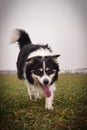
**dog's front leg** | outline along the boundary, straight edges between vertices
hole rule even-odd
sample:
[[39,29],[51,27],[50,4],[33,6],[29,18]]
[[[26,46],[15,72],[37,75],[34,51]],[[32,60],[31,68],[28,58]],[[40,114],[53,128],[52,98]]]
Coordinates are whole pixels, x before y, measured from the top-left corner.
[[52,107],[53,103],[53,94],[50,96],[52,97],[46,98],[45,104],[45,108],[49,110],[53,110],[53,105]]
[[54,84],[50,87],[51,95],[48,99],[47,97],[45,103],[45,108],[49,110],[53,110],[53,103],[54,93],[56,89],[55,84]]

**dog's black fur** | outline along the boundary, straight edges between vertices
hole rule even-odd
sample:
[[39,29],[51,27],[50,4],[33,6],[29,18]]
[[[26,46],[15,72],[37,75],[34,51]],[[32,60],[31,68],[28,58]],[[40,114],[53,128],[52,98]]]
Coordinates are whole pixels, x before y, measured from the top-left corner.
[[[16,38],[14,42],[18,42],[20,50],[17,61],[17,74],[19,79],[27,81],[28,87],[28,91],[30,98],[31,99],[32,99],[32,95],[34,95],[36,99],[37,98],[39,97],[39,92],[37,92],[37,87],[39,88],[38,91],[42,86],[42,89],[45,95],[46,99],[46,108],[49,109],[53,109],[52,107],[53,97],[55,89],[55,83],[54,83],[58,78],[59,66],[56,59],[61,55],[53,55],[53,53],[51,49],[48,45],[36,45],[32,44],[32,42],[28,34],[23,30],[16,29]],[[39,52],[41,54],[36,54]],[[46,98],[50,97],[49,98],[49,99]],[[33,52],[33,56],[32,54]],[[31,54],[31,58],[30,56]],[[35,92],[36,90],[36,94]],[[48,54],[45,54],[46,53]]]

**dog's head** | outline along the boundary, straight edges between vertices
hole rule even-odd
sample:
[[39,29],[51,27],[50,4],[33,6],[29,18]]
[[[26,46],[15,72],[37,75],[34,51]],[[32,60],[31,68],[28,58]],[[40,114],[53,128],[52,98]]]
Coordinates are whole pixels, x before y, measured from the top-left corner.
[[50,92],[49,88],[58,78],[59,66],[57,62],[57,58],[61,55],[56,55],[52,56],[48,56],[42,57],[40,56],[34,57],[27,59],[26,63],[26,67],[25,71],[26,77],[28,81],[30,84],[34,84],[35,82],[39,82],[39,83],[43,90],[45,97],[49,97],[51,96],[51,92]]

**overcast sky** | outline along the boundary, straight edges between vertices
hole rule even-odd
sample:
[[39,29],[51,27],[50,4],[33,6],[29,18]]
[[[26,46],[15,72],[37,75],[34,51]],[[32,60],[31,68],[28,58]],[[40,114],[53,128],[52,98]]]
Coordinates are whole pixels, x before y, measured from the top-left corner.
[[60,65],[60,69],[68,69],[87,68],[87,1],[85,0],[0,0],[0,70],[3,69],[12,69],[10,70],[16,69],[16,64],[17,58],[19,51],[18,46],[15,44],[10,44],[10,39],[12,31],[16,28],[20,28],[26,30],[29,34],[33,43],[36,44],[40,43],[44,44],[48,43],[54,51],[55,53],[60,54],[61,54],[61,56],[58,61]]

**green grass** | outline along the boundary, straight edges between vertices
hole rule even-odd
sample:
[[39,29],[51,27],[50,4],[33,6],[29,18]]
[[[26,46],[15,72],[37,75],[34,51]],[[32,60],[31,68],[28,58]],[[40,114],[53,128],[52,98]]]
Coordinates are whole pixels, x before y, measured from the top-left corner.
[[39,99],[36,101],[30,101],[28,96],[26,87],[23,81],[18,80],[16,76],[17,75],[0,75],[0,130],[86,130],[87,128],[87,75],[59,75],[59,80],[56,84],[57,88],[55,95],[54,104],[54,110],[49,111],[44,109],[44,102],[45,102],[44,98],[40,99]]

